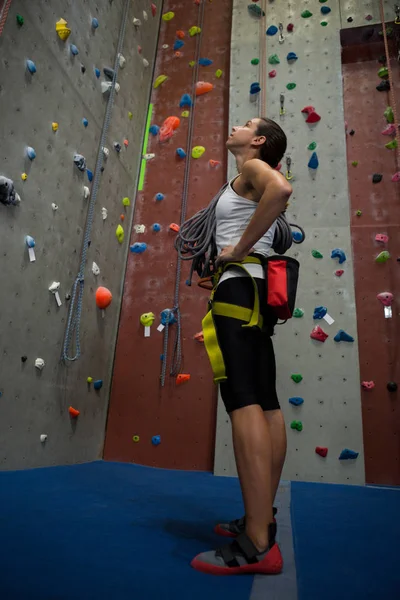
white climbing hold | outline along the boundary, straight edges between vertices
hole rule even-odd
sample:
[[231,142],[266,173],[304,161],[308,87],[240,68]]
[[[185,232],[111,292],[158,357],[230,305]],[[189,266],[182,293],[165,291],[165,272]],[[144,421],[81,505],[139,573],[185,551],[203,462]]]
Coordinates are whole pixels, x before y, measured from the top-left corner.
[[40,441],[41,443],[45,443],[48,437],[46,434],[41,434],[40,437]]
[[125,57],[120,53],[118,56],[119,66],[122,70],[125,67],[126,61]]
[[143,224],[137,224],[139,225],[134,225],[134,229],[137,234],[141,234],[145,233],[145,225]]
[[146,12],[146,11],[143,10],[143,17],[144,21],[147,21],[148,20],[148,16]]
[[58,282],[54,281],[48,288],[50,292],[54,294],[56,301],[58,307],[60,307],[62,304],[58,291],[60,287],[60,282]]
[[169,48],[169,45],[167,44],[163,44],[162,48],[165,50]]
[[143,64],[145,68],[146,66],[146,69],[149,65],[149,61],[148,63],[147,59],[143,58]]
[[137,18],[133,18],[133,25],[137,28],[141,26],[141,21]]
[[57,211],[58,209],[58,205],[57,205],[54,203],[52,203],[51,206],[53,211]]
[[[113,82],[111,81],[102,81],[101,84],[101,90],[103,94],[109,93],[110,92],[113,85]],[[119,83],[115,82],[115,91],[117,94],[120,90],[120,86]]]
[[86,186],[84,186],[83,189],[84,198],[86,199],[89,198],[90,194],[90,189]]
[[107,147],[103,147],[102,150],[105,157],[106,158],[110,157],[109,156],[109,149]]
[[35,366],[38,370],[42,371],[45,365],[45,361],[41,358],[37,358],[35,361]]
[[94,262],[93,261],[92,267],[92,271],[95,276],[99,275],[100,273],[100,269],[96,263]]
[[107,209],[103,207],[101,210],[102,214],[102,217],[104,221],[107,218],[108,214],[108,213]]
[[146,153],[148,154],[144,154],[143,157],[146,160],[150,160],[154,158],[155,156],[155,154],[153,153]]

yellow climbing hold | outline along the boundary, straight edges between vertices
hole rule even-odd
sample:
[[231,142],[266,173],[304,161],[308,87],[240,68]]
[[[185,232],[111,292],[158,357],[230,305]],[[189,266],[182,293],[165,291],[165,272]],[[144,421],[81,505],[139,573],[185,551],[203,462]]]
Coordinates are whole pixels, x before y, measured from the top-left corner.
[[53,122],[52,125],[52,129],[55,133],[58,130],[59,126],[57,122]]
[[124,197],[122,201],[123,206],[127,207],[130,206],[130,199],[128,197]]
[[194,62],[196,61],[190,61],[189,64],[190,67],[194,67],[196,63]]
[[221,69],[218,69],[215,74],[216,77],[219,78],[221,77],[223,73]]
[[190,114],[188,110],[184,110],[186,111],[182,111],[181,116],[186,118],[189,117],[189,113]]
[[134,435],[132,439],[134,441],[132,442],[138,443],[140,441],[140,437],[138,435]]
[[165,82],[168,78],[166,75],[159,75],[156,79],[153,86],[154,88],[158,88],[161,84]]
[[192,37],[200,33],[201,32],[201,28],[196,26],[192,26],[189,30],[189,35]]
[[89,376],[87,379],[87,383],[89,384],[93,382],[93,378]]
[[140,322],[143,326],[148,327],[149,327],[154,323],[155,317],[154,313],[150,312],[146,313],[143,313],[140,317]]
[[131,121],[133,117],[133,114],[130,110],[128,113],[128,117]]
[[192,158],[196,159],[201,157],[204,153],[205,151],[205,147],[201,146],[195,146],[192,150]]
[[117,227],[116,232],[116,236],[120,244],[123,242],[124,238],[124,231],[121,225],[119,224]]
[[167,12],[162,15],[162,19],[167,22],[173,19],[175,15],[175,13],[171,11]]
[[62,18],[60,20],[56,22],[56,31],[61,40],[65,41],[69,36],[71,32],[71,31],[67,26],[67,21]]
[[21,176],[21,178],[24,182],[27,178],[28,177],[26,173],[22,173]]

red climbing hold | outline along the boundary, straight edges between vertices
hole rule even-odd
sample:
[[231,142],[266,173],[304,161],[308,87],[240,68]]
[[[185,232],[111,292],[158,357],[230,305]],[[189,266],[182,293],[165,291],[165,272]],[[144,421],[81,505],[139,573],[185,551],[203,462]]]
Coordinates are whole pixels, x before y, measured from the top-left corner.
[[179,385],[186,382],[190,380],[190,374],[178,374],[178,375],[176,378],[176,385]]
[[372,381],[363,381],[361,384],[362,388],[365,390],[371,390],[375,387],[375,383]]
[[270,78],[272,78],[276,77],[277,73],[276,70],[273,70],[268,73],[268,74]]
[[341,277],[343,275],[344,271],[345,270],[339,269],[335,271],[335,275],[338,277]]
[[220,161],[218,161],[210,159],[209,162],[210,167],[214,168],[218,166],[219,164],[220,166]]
[[311,112],[315,112],[315,108],[312,106],[307,106],[303,108],[301,112],[304,113],[310,114]]
[[287,30],[288,32],[292,32],[294,29],[294,25],[291,23],[290,22],[287,26]]
[[194,335],[194,339],[199,342],[202,343],[204,343],[204,335],[202,331],[200,331]]
[[182,30],[177,30],[176,33],[176,37],[179,39],[183,39],[185,36],[185,32]]
[[328,452],[328,448],[324,447],[316,447],[315,450],[316,453],[322,457],[326,457]]
[[310,335],[311,338],[318,341],[323,342],[329,337],[328,334],[325,333],[320,326],[315,326],[317,327],[314,327]]
[[69,408],[69,413],[72,418],[75,418],[79,416],[80,412],[80,411],[76,409],[71,406]]
[[315,123],[321,120],[321,117],[314,111],[313,111],[309,113],[307,118],[306,121],[308,123]]
[[399,182],[400,180],[400,171],[398,172],[397,172],[392,176],[391,181],[394,182]]
[[180,228],[178,224],[174,223],[171,223],[169,227],[170,230],[175,232],[179,232]]

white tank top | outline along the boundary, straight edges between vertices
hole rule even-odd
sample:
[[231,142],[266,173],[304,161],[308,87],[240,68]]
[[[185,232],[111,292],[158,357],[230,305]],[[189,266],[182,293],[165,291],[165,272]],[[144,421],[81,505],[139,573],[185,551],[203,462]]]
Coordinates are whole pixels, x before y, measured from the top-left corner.
[[[237,176],[230,180],[226,189],[219,199],[216,208],[216,242],[218,255],[224,247],[237,244],[251,219],[257,207],[258,203],[240,196],[234,191],[231,184],[237,177]],[[276,220],[270,228],[253,247],[255,252],[267,256],[271,253],[271,248],[273,243],[276,226]],[[222,275],[219,283],[232,277],[247,277],[246,273],[242,269],[230,268]],[[264,271],[261,265],[253,264],[244,265],[253,277],[264,279]]]

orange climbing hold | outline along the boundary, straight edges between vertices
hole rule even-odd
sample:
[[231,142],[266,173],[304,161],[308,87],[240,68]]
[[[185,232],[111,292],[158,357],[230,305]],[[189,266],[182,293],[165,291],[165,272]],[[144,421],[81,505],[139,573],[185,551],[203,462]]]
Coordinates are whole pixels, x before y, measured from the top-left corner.
[[209,165],[213,168],[214,168],[221,164],[220,161],[218,161],[210,159],[209,161]]
[[202,343],[204,343],[204,335],[202,330],[194,335],[194,339],[199,342]]
[[185,36],[185,32],[181,30],[177,30],[179,31],[176,31],[176,35],[178,39],[183,39]]
[[196,83],[196,96],[202,95],[209,92],[213,89],[213,84],[206,82],[200,81]]
[[160,129],[159,136],[159,141],[164,142],[171,138],[175,130],[179,127],[180,123],[180,119],[175,116],[170,116],[165,120]]
[[124,143],[123,141],[125,147],[128,147],[129,143],[130,142],[126,139],[124,139]]
[[177,58],[181,58],[183,56],[182,52],[178,51],[176,51],[175,50],[174,55]]
[[80,412],[80,411],[76,409],[71,406],[69,408],[69,413],[72,418],[75,418],[79,416]]
[[111,291],[104,287],[99,287],[96,291],[96,303],[97,307],[103,310],[108,307],[111,303],[112,300],[112,296]]
[[191,377],[190,374],[178,374],[178,376],[176,378],[176,385],[179,385],[186,382],[190,380]]
[[123,215],[122,213],[120,216],[121,221],[124,221],[125,217],[124,213]]
[[169,229],[175,232],[179,232],[180,228],[178,224],[174,223],[171,223],[169,227]]

